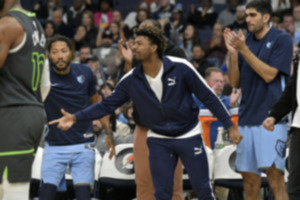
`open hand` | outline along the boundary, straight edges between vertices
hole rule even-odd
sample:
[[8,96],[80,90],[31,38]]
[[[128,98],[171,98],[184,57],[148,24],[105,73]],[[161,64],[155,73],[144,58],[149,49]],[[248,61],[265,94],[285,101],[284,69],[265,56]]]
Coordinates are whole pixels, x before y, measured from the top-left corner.
[[49,125],[58,124],[57,127],[62,130],[66,131],[70,129],[76,121],[76,119],[75,115],[71,114],[67,112],[63,109],[61,109],[61,112],[63,115],[64,116],[58,119],[53,120],[48,123]]
[[123,45],[124,40],[122,39],[120,39],[118,43],[118,47],[119,51],[121,54],[121,55],[125,61],[125,62],[130,63],[132,62],[133,55],[128,42],[125,43],[126,47],[126,49]]

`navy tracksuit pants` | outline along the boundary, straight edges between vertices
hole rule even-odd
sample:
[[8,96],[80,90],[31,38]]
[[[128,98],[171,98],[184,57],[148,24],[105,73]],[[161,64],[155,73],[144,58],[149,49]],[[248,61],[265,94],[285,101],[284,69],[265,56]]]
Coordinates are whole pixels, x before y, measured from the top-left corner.
[[172,196],[174,172],[179,156],[189,176],[190,182],[195,193],[200,200],[214,200],[214,196],[210,184],[209,175],[208,162],[201,134],[195,136],[187,138],[181,139],[166,139],[149,137],[147,140],[149,151],[149,156],[150,166],[153,182],[155,189],[155,194],[156,200],[171,200]]

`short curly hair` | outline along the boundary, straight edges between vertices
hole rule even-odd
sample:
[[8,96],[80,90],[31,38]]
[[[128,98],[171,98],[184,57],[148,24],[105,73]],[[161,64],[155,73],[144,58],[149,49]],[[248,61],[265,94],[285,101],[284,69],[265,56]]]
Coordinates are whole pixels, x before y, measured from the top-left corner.
[[143,36],[148,37],[152,44],[156,44],[157,46],[157,52],[160,58],[161,57],[162,57],[166,49],[167,45],[167,39],[164,34],[163,30],[158,28],[154,26],[141,26],[143,27],[139,27],[136,31],[136,36]]

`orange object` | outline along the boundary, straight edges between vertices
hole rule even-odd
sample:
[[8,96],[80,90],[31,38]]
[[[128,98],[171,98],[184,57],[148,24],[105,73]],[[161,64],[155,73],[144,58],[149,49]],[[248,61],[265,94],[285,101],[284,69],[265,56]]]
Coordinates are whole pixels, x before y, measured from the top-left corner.
[[203,131],[202,135],[205,145],[211,148],[210,141],[210,127],[211,123],[218,120],[217,118],[208,116],[198,116],[199,121],[201,121]]
[[[198,116],[198,120],[201,121],[203,131],[202,135],[204,142],[206,146],[211,148],[210,141],[210,129],[211,123],[218,120],[216,117],[206,116]],[[236,129],[238,129],[237,122],[238,124],[238,115],[233,115],[231,118],[232,122],[233,122]]]

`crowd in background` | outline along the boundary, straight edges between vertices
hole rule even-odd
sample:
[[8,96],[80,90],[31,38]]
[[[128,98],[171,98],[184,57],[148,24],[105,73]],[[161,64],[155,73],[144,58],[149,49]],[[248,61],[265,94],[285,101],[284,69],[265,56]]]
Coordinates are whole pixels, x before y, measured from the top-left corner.
[[[96,2],[91,0],[74,0],[70,8],[63,4],[62,0],[48,0],[46,1],[38,1],[32,8],[43,26],[48,40],[56,34],[64,35],[72,39],[75,47],[74,62],[87,64],[93,71],[98,91],[102,98],[109,96],[118,82],[127,71],[122,57],[118,49],[118,42],[121,38],[129,43],[130,48],[133,44],[136,30],[143,21],[151,19],[157,20],[160,24],[171,45],[183,49],[186,57],[203,77],[208,76],[205,72],[210,67],[220,68],[220,71],[213,69],[218,73],[222,72],[221,83],[221,93],[236,99],[234,100],[228,99],[231,108],[238,106],[238,97],[232,93],[227,74],[227,50],[223,36],[223,32],[226,27],[237,32],[241,29],[245,36],[248,32],[244,4],[250,1],[234,0],[227,0],[221,10],[215,8],[214,0],[201,0],[199,6],[177,3],[173,0],[146,0],[138,2],[135,9],[123,16],[124,12],[116,9],[113,0],[100,0]],[[285,1],[272,1],[273,15],[271,19],[272,26],[288,33],[293,40],[295,57],[300,39],[300,2],[295,0]],[[131,102],[118,109],[111,117],[111,124],[114,131],[126,138],[133,133],[135,123],[132,116],[133,104]],[[99,123],[94,122],[95,133],[102,127]]]
[[[199,7],[192,5],[187,5],[168,0],[163,0],[155,1],[147,0],[141,1],[137,4],[136,9],[129,12],[124,17],[122,10],[116,10],[112,0],[100,0],[96,3],[90,0],[74,0],[70,7],[66,7],[61,0],[50,0],[46,1],[40,1],[35,4],[32,9],[37,15],[38,18],[44,26],[47,39],[49,39],[56,34],[60,34],[71,38],[75,45],[75,60],[81,63],[86,63],[88,57],[93,57],[93,59],[89,59],[90,65],[94,65],[94,72],[97,80],[98,88],[107,80],[111,80],[116,84],[123,73],[123,64],[117,48],[117,42],[122,38],[132,44],[134,36],[134,30],[144,21],[148,19],[158,20],[162,26],[168,39],[176,46],[182,48],[185,52],[187,59],[192,63],[202,76],[204,76],[205,69],[212,66],[219,67],[226,73],[226,57],[227,51],[222,34],[225,27],[228,27],[233,30],[242,30],[244,34],[247,34],[247,24],[245,20],[245,8],[241,0],[228,0],[224,3],[223,10],[216,9],[212,0],[202,0]],[[272,18],[272,25],[290,34],[293,39],[294,44],[298,44],[300,37],[300,6],[296,0],[280,2],[272,1],[273,5],[274,14]]]

